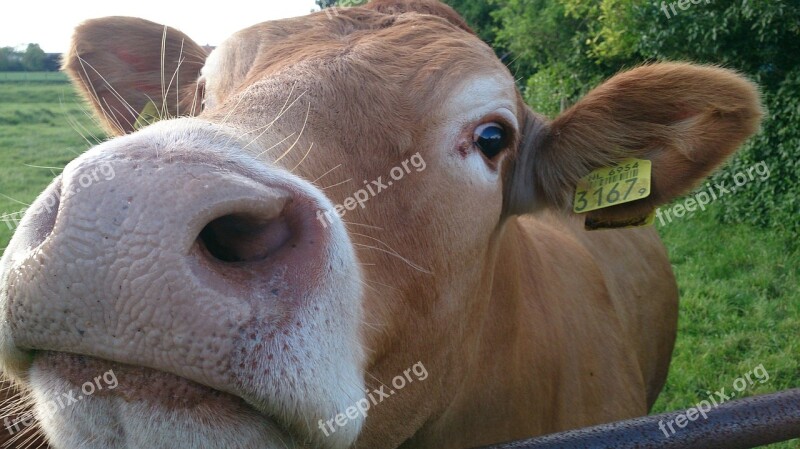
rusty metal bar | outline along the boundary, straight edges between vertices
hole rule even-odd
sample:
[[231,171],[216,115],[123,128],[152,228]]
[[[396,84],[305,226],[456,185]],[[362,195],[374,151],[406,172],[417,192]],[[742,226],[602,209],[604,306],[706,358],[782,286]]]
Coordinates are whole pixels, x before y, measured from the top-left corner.
[[[712,449],[745,449],[800,437],[800,389],[790,389],[782,392],[729,401],[707,412],[707,419],[697,415],[697,408],[693,414],[694,420],[686,419],[689,409],[606,424],[548,435],[526,440],[485,447],[480,449],[675,449],[695,448]],[[685,417],[679,420],[686,426],[681,428],[674,423],[678,415]],[[675,433],[671,433],[666,423],[671,421]]]

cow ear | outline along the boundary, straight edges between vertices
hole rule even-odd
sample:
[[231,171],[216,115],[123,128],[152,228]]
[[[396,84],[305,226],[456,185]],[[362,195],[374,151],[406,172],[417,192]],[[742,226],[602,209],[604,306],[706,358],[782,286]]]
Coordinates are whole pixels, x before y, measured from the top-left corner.
[[63,70],[68,74],[79,91],[86,97],[111,133],[116,135],[130,133],[141,124],[143,113],[149,114],[149,119],[192,115],[199,111],[202,98],[202,87],[198,82],[206,57],[206,51],[180,31],[142,19],[126,17],[108,17],[86,21],[75,30],[70,49],[63,60]]
[[731,155],[746,139],[757,131],[762,113],[759,93],[755,85],[733,71],[717,67],[675,63],[661,63],[639,67],[612,77],[550,123],[528,110],[522,143],[512,171],[511,185],[507,191],[506,210],[511,213],[521,213],[545,207],[571,211],[578,181],[596,169],[615,166],[627,158],[650,160],[652,168],[650,195],[645,198],[588,212],[588,219],[602,223],[626,223],[648,215],[655,208],[687,192],[698,184]]

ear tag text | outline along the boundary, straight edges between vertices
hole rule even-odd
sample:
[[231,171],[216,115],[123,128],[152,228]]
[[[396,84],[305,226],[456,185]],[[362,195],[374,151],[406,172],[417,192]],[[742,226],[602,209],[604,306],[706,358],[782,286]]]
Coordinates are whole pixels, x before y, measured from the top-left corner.
[[632,158],[622,160],[618,166],[598,168],[579,180],[573,203],[573,209],[576,214],[613,206],[645,198],[651,194],[651,161]]

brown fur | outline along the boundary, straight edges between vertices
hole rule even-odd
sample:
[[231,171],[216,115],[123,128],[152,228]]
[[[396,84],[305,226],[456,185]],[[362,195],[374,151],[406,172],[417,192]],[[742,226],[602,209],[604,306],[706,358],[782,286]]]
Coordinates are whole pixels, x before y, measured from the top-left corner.
[[[592,214],[616,219],[646,212],[690,188],[730,154],[757,127],[761,109],[755,88],[736,74],[720,68],[681,64],[652,64],[613,77],[551,123],[526,108],[517,94],[521,130],[501,169],[504,175],[503,195],[495,202],[472,196],[468,180],[423,172],[406,188],[392,190],[347,220],[382,228],[372,235],[431,271],[414,270],[405,263],[378,251],[359,252],[368,288],[364,300],[369,326],[364,332],[370,356],[367,376],[371,384],[386,383],[416,360],[423,360],[433,379],[416,384],[370,413],[357,447],[454,449],[483,445],[646,414],[665,382],[676,330],[677,288],[663,246],[653,228],[585,233],[581,218],[566,214],[577,179],[594,169],[631,155],[653,160],[653,192],[650,198]],[[321,14],[258,25],[235,35],[225,56],[226,79],[211,81],[218,103],[199,117],[220,123],[232,111],[267,111],[236,114],[229,122],[244,129],[258,129],[282,105],[291,89],[302,92],[315,108],[294,108],[258,146],[263,147],[298,129],[308,115],[309,126],[298,146],[306,149],[312,141],[326,147],[306,158],[302,151],[290,153],[280,164],[313,181],[343,160],[352,179],[373,179],[405,155],[421,150],[432,164],[443,149],[428,148],[439,107],[470,73],[511,74],[448,8],[431,1],[375,1],[366,8],[349,9],[334,18]],[[158,44],[142,46],[142,57],[156,58],[160,52],[161,27],[139,21],[114,18],[91,22],[76,32],[76,42],[104,42],[110,34],[125,42],[129,35],[158,34]],[[88,80],[78,70],[78,52],[103,74],[119,64],[116,45],[106,45],[94,51],[71,52],[64,66],[98,109],[114,114],[82,84]],[[139,75],[121,73],[112,83],[136,108],[148,95],[134,78],[161,79],[152,63]],[[346,185],[324,190],[335,203],[352,192]],[[180,81],[182,91],[194,89],[196,65]],[[172,54],[179,39],[190,48],[196,46],[179,34],[167,35]],[[108,123],[120,132],[130,131],[112,120]],[[353,224],[350,232],[371,233]]]
[[454,10],[449,6],[437,0],[374,0],[364,6],[365,8],[391,15],[396,15],[408,12],[413,12],[442,17],[458,27],[470,33],[474,34],[473,30],[469,27],[465,20]]

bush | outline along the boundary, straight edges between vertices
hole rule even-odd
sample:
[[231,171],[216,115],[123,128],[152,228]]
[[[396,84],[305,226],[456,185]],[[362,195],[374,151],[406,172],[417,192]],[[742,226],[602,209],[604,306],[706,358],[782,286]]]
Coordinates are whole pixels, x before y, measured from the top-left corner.
[[716,180],[729,179],[735,173],[745,170],[762,161],[769,167],[770,176],[756,188],[745,188],[728,197],[719,215],[720,219],[725,222],[744,222],[787,230],[794,239],[800,236],[800,153],[800,67],[796,67],[775,90],[765,92],[765,105],[767,109],[762,131],[746,145],[744,149],[734,158],[726,169],[715,176]]

